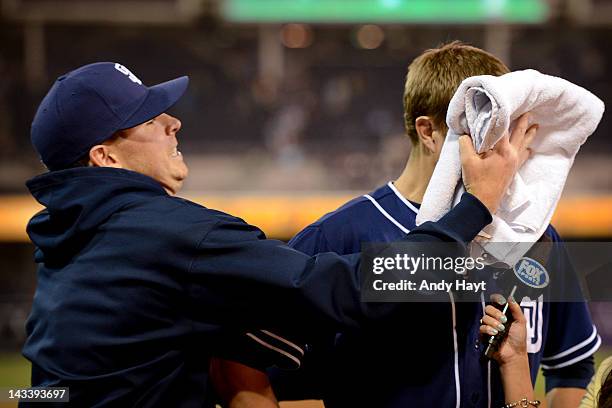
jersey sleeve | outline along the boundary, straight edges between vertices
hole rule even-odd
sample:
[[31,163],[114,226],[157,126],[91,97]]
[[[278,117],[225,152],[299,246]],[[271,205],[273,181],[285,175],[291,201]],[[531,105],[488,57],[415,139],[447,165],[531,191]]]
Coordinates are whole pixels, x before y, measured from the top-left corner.
[[[571,387],[586,388],[594,372],[592,356],[597,350],[601,344],[601,339],[592,321],[586,301],[573,301],[569,302],[551,302],[550,307],[548,331],[541,364],[546,380],[546,386],[547,390],[557,387]],[[552,260],[554,269],[564,274],[563,279],[568,298],[575,299],[579,297],[580,285],[576,273],[573,269],[569,257],[562,241],[554,229],[550,228],[549,232],[557,248],[554,253],[556,259]]]
[[566,367],[565,367],[554,370],[543,370],[546,381],[545,387],[547,393],[555,388],[586,388],[594,372],[594,359],[592,355]]
[[586,388],[594,372],[592,356],[602,344],[596,328],[593,324],[586,303],[575,302],[567,303],[556,302],[551,304],[549,328],[541,364],[546,381],[547,391],[556,387],[571,387]]
[[316,225],[311,225],[301,231],[293,238],[289,241],[288,245],[299,251],[309,255],[314,255],[323,252],[336,252],[329,243],[321,227]]

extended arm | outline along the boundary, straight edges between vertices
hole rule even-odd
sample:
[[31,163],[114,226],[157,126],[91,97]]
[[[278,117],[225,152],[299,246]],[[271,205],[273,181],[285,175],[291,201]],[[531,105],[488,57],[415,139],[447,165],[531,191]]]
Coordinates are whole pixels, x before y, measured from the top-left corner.
[[[506,138],[492,151],[485,155],[477,155],[468,137],[462,137],[460,141],[464,184],[468,186],[468,190],[479,197],[491,212],[495,212],[501,198],[514,174],[529,155],[528,147],[536,133],[537,128],[527,128],[527,115],[523,116],[510,138]],[[457,240],[463,242],[469,242],[474,237],[461,236],[448,231],[444,226],[452,226],[453,222],[468,223],[475,220],[469,216],[465,217],[458,213],[464,209],[460,206],[451,211],[442,221],[442,226],[433,224],[426,224],[412,233],[430,235],[431,241],[440,240]],[[240,392],[240,382],[247,381],[251,378],[256,382],[260,380],[260,373],[256,370],[243,365],[236,374],[243,378],[234,380],[234,392]],[[235,379],[229,378],[222,379],[225,387]],[[469,229],[477,232],[481,227],[473,225]],[[222,366],[224,362],[218,362]]]

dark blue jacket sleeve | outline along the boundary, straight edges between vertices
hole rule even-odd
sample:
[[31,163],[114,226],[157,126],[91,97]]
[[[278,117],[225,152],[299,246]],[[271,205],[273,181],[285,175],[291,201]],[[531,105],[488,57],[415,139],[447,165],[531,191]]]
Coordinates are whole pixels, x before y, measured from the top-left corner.
[[[232,216],[220,216],[217,223],[200,242],[197,255],[193,261],[186,281],[189,287],[194,312],[192,317],[194,330],[209,330],[210,318],[224,324],[249,330],[261,327],[287,328],[292,331],[308,328],[358,328],[369,321],[387,316],[398,308],[388,304],[361,302],[361,280],[359,274],[359,255],[340,256],[333,253],[324,253],[311,257],[289,247],[280,241],[268,240],[260,230]],[[413,230],[405,239],[410,242],[456,242],[461,245],[472,240],[481,229],[492,220],[486,208],[473,196],[465,194],[459,204],[438,222],[428,222]]]

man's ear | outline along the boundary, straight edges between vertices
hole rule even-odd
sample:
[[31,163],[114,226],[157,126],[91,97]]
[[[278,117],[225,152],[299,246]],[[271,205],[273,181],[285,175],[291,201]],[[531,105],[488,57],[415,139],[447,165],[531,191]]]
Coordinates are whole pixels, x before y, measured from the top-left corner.
[[94,146],[90,149],[89,153],[90,163],[95,166],[100,167],[111,167],[120,168],[122,167],[115,152],[113,150],[109,145],[102,144]]
[[419,141],[424,147],[427,152],[434,154],[437,150],[436,141],[434,137],[434,132],[435,128],[433,119],[428,116],[420,116],[415,119],[415,127],[418,137]]

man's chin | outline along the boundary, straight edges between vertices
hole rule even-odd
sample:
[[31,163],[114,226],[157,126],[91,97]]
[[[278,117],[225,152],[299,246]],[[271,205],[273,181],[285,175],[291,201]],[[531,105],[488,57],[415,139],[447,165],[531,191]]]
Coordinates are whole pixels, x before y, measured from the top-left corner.
[[186,172],[184,176],[175,178],[174,183],[174,189],[175,193],[179,193],[177,192],[180,191],[183,186],[185,180],[187,176]]

